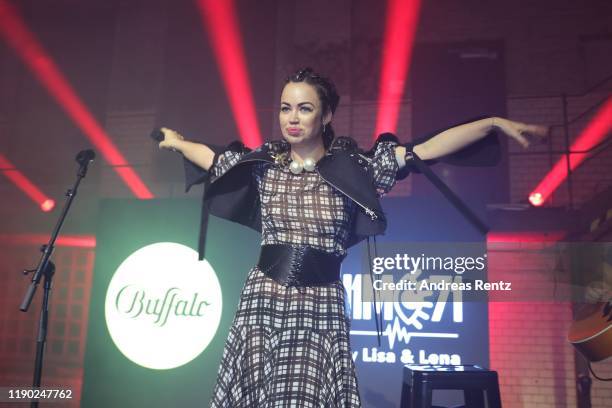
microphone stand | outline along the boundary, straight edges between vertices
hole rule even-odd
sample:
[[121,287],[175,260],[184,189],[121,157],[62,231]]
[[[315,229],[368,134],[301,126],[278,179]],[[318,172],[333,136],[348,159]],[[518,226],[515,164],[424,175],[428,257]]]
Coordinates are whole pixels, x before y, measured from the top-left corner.
[[[27,312],[42,277],[45,276],[43,299],[40,316],[38,329],[35,365],[33,383],[33,388],[39,388],[41,383],[43,360],[48,329],[49,302],[52,285],[52,280],[55,270],[55,265],[49,260],[55,248],[55,243],[68,212],[77,193],[78,187],[81,181],[86,175],[90,163],[95,157],[93,150],[83,150],[75,157],[80,166],[77,174],[77,178],[72,188],[67,190],[66,195],[67,198],[62,211],[50,238],[49,242],[41,247],[42,254],[40,260],[36,269],[23,271],[24,275],[34,272],[29,286],[20,305],[19,309],[23,312]],[[38,408],[38,400],[31,400],[31,408]]]

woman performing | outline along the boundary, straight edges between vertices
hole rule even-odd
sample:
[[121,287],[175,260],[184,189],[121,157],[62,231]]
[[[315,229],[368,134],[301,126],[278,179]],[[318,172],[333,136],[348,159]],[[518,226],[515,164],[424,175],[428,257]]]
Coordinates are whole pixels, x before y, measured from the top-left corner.
[[494,127],[527,148],[527,134],[545,136],[545,127],[524,124],[496,117],[479,120],[448,129],[421,143],[402,144],[391,134],[381,135],[370,152],[359,150],[352,138],[335,137],[331,123],[340,99],[331,81],[306,68],[286,79],[280,102],[279,122],[284,140],[269,142],[252,152],[236,141],[225,148],[188,141],[175,131],[163,127],[164,140],[159,143],[160,148],[181,152],[186,160],[187,186],[203,182],[205,189],[200,251],[202,258],[206,221],[208,213],[248,226],[262,232],[262,246],[258,264],[250,270],[241,294],[239,305],[226,342],[211,403],[213,407],[360,407],[361,403],[349,341],[349,321],[345,314],[345,291],[340,279],[340,265],[349,247],[364,239],[385,232],[386,221],[378,199],[392,188],[396,181],[406,176],[415,155],[424,161],[450,154],[484,138]]

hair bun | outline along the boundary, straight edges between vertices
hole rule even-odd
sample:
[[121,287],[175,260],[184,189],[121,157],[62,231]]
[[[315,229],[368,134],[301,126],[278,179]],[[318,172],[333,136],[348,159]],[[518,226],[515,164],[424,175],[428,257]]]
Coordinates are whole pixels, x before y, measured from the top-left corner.
[[296,80],[300,82],[304,80],[307,77],[319,77],[316,75],[311,75],[315,72],[314,71],[311,67],[306,67],[301,69],[294,75],[295,79]]

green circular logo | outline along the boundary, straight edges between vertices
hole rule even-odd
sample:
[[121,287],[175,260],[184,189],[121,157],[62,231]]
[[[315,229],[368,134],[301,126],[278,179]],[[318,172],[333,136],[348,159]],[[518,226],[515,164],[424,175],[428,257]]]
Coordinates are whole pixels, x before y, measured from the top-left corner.
[[141,366],[152,369],[172,369],[188,363],[204,351],[214,336],[220,323],[222,308],[222,294],[220,285],[214,270],[206,260],[198,261],[197,252],[184,245],[166,242],[152,244],[135,251],[121,263],[110,282],[106,295],[105,308],[106,323],[111,337],[118,349],[131,361]]

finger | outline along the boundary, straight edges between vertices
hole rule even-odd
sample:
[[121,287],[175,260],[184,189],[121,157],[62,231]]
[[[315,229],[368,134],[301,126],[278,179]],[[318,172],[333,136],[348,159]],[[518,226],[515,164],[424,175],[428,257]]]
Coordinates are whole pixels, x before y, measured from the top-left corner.
[[512,137],[523,147],[526,148],[529,146],[529,142],[527,138],[523,135],[523,131],[517,131],[513,129],[510,135]]
[[548,126],[536,125],[526,125],[524,128],[525,131],[530,134],[536,136],[541,137],[543,138],[547,136],[549,132],[549,128]]
[[169,137],[175,135],[176,133],[175,131],[169,128],[161,128],[162,131],[166,137]]

